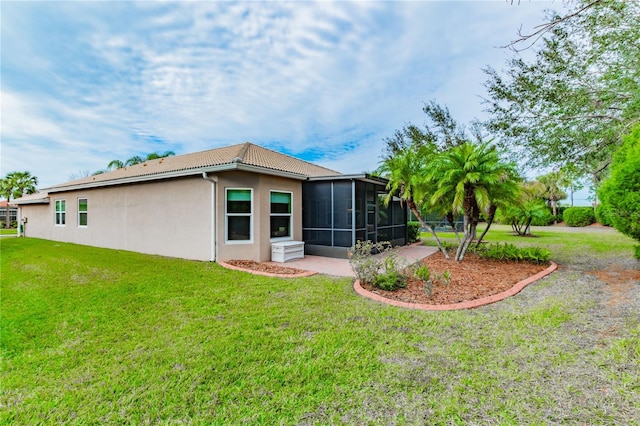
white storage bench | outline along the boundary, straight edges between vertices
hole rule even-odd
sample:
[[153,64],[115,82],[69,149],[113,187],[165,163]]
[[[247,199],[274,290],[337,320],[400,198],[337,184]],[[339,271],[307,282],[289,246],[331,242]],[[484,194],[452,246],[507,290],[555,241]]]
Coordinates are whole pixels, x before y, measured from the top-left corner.
[[304,242],[298,241],[284,241],[280,242],[272,243],[271,247],[272,249],[271,260],[275,262],[286,262],[290,260],[304,258]]

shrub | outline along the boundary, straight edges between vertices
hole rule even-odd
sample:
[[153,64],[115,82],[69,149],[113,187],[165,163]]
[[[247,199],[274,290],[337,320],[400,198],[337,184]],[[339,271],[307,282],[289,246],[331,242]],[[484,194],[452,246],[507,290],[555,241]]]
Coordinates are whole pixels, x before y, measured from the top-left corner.
[[415,277],[423,281],[429,281],[431,273],[427,265],[421,265],[421,266],[415,269],[414,274]]
[[393,290],[406,286],[405,278],[400,272],[400,264],[396,253],[389,242],[385,242],[373,243],[369,241],[358,241],[355,245],[350,248],[348,254],[350,264],[356,276],[361,282],[370,284],[384,290]]
[[553,224],[554,220],[554,217],[550,209],[548,207],[541,211],[539,215],[532,217],[531,226],[547,226]]
[[412,221],[407,223],[407,231],[409,243],[412,243],[420,241],[420,235],[421,227],[419,222]]
[[640,260],[640,245],[636,245],[635,247],[634,245],[634,255],[636,259]]
[[406,285],[405,277],[396,271],[390,271],[384,273],[378,274],[375,278],[373,284],[374,286],[383,290],[391,291],[395,290],[399,288],[404,288]]
[[506,243],[505,244],[498,243],[482,246],[475,251],[480,257],[505,261],[525,261],[540,264],[544,264],[550,262],[550,251],[546,249],[537,247],[531,247],[519,248],[512,244]]
[[599,223],[606,226],[611,226],[611,222],[609,214],[609,208],[602,204],[600,204],[596,207],[595,214],[596,218],[598,222]]
[[572,227],[580,227],[587,226],[593,224],[596,220],[595,216],[594,209],[590,207],[573,207],[566,209],[563,215],[564,219],[566,225]]
[[439,277],[439,279],[443,281],[444,285],[447,286],[450,284],[451,278],[451,274],[449,270],[445,270]]
[[373,283],[382,265],[382,260],[371,255],[374,252],[385,252],[391,249],[390,244],[376,243],[375,244],[370,241],[359,241],[348,250],[349,262],[357,278],[364,283]]
[[623,139],[623,144],[614,155],[610,170],[610,177],[603,183],[598,192],[603,204],[607,207],[611,223],[618,231],[640,242],[640,125],[635,125],[630,134]]

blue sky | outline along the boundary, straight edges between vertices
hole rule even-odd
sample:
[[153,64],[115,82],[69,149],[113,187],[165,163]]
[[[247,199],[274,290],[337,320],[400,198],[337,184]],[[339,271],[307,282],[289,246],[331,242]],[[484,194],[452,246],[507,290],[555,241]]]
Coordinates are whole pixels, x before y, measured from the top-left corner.
[[424,123],[423,103],[432,99],[449,107],[454,116],[464,123],[484,116],[480,97],[484,95],[482,67],[489,64],[500,70],[511,52],[496,47],[515,39],[518,28],[530,29],[541,22],[545,8],[562,8],[561,2],[495,1],[351,2],[77,2],[1,2],[1,173],[26,169],[39,178],[41,188],[64,182],[74,175],[105,168],[109,162],[151,152],[171,150],[181,154],[249,141],[350,174],[376,169],[386,139],[407,122]]

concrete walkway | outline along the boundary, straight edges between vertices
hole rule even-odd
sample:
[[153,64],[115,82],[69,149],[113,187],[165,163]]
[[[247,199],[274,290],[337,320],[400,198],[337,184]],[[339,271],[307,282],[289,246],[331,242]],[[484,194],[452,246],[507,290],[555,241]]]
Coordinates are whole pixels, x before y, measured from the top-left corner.
[[[293,260],[285,263],[277,263],[277,265],[291,267],[336,276],[355,277],[349,263],[348,259],[342,259],[317,256],[307,255],[302,259]],[[406,260],[407,265],[414,263],[438,251],[437,247],[428,247],[423,245],[415,244],[416,245],[404,246],[396,248],[399,258]]]

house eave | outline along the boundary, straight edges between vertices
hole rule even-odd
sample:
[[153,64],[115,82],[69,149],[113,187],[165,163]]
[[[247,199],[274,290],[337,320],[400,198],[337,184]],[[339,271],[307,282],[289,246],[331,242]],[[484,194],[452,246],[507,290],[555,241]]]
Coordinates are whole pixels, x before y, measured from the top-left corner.
[[360,174],[344,174],[324,176],[320,176],[310,177],[306,179],[309,181],[324,181],[347,180],[355,180],[362,181],[370,183],[378,184],[387,185],[388,181],[387,179],[371,175],[367,173]]
[[185,177],[202,175],[202,173],[212,173],[230,171],[236,170],[241,171],[278,176],[298,180],[306,180],[308,176],[300,174],[283,171],[239,163],[232,163],[198,168],[153,174],[101,181],[92,182],[88,182],[72,185],[62,185],[43,189],[50,193],[55,193],[86,189],[91,189],[103,187],[124,185]]
[[14,200],[13,203],[17,206],[25,205],[40,204],[48,204],[50,203],[50,199],[48,196],[43,198],[30,200],[24,200],[22,201],[18,200]]

